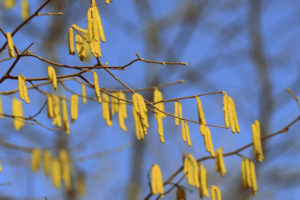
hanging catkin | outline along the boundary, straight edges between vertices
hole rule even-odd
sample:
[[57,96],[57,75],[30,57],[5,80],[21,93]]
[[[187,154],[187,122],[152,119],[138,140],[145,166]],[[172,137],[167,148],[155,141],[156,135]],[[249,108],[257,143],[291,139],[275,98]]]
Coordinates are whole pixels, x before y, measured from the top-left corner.
[[98,80],[98,76],[96,72],[93,72],[94,82],[94,84],[95,94],[98,102],[101,103],[100,89]]
[[160,102],[155,104],[156,109],[154,111],[155,116],[157,123],[157,130],[160,137],[161,142],[164,143],[165,141],[163,131],[163,118],[166,118],[166,116],[164,112],[164,104],[161,102],[163,99],[162,93],[156,88],[153,95],[154,97],[154,103],[156,102]]
[[153,194],[160,194],[160,198],[163,198],[164,191],[163,184],[163,180],[161,171],[159,165],[155,164],[154,164],[151,169],[151,190]]
[[102,115],[105,120],[107,125],[110,126],[112,126],[112,124],[110,112],[109,105],[109,96],[107,94],[103,93],[102,98]]
[[21,0],[21,14],[23,21],[27,19],[29,16],[29,5],[28,0]]
[[50,83],[51,81],[54,89],[55,90],[57,90],[57,79],[55,69],[51,66],[49,64],[48,69],[48,76]]
[[60,188],[61,186],[61,166],[59,160],[56,158],[52,158],[51,163],[51,173],[53,186],[57,187],[55,188]]
[[77,121],[78,115],[78,96],[77,94],[73,94],[71,97],[70,110],[71,116],[71,120],[72,124],[76,119]]
[[39,171],[41,163],[41,153],[40,149],[36,148],[34,148],[31,153],[31,165],[32,171],[36,172]]
[[262,145],[261,143],[261,139],[260,124],[258,120],[254,120],[256,121],[252,124],[252,131],[253,145],[253,149],[257,159],[258,159],[259,162],[262,162],[264,158]]
[[8,47],[9,55],[11,58],[15,57],[14,44],[10,33],[8,31],[6,34]]
[[26,82],[24,76],[21,74],[19,74],[18,77],[18,83],[19,95],[21,99],[23,99],[28,105],[30,102],[30,101],[27,90]]
[[12,102],[12,113],[14,117],[13,120],[14,127],[17,131],[21,129],[24,125],[23,113],[22,102],[17,99],[13,97]]
[[63,98],[62,101],[62,116],[64,129],[67,134],[71,133],[70,132],[70,126],[68,117],[68,113],[67,106],[65,98]]

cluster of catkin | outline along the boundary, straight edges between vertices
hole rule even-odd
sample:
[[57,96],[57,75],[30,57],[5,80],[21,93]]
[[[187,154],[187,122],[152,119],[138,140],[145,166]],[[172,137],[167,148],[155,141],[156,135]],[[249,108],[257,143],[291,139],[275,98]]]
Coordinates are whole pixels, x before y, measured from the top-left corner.
[[241,163],[241,167],[242,183],[244,188],[252,188],[252,192],[255,196],[257,192],[257,182],[256,177],[255,166],[254,162],[249,160],[250,159],[244,158],[243,158]]
[[[98,9],[96,5],[95,0],[92,0],[91,6],[88,10],[87,15],[87,24],[88,28],[86,29],[81,28],[74,24],[69,28],[68,36],[69,40],[69,52],[71,55],[75,55],[75,47],[80,60],[85,60],[89,58],[91,53],[94,57],[99,58],[97,57],[102,57],[102,55],[100,47],[100,39],[103,43],[104,42],[106,41],[103,29],[101,20]],[[78,33],[75,37],[75,46],[74,48],[74,30]]]
[[48,149],[43,150],[36,148],[35,147],[32,151],[31,156],[31,167],[33,172],[38,172],[40,169],[42,165],[44,173],[47,177],[51,176],[52,181],[53,185],[57,188],[61,188],[62,183],[62,181],[64,185],[66,190],[68,191],[70,190],[72,186],[71,187],[72,180],[71,182],[72,167],[70,159],[68,154],[66,150],[64,149],[60,149],[59,153],[59,157],[54,157]]
[[[183,168],[185,177],[190,185],[194,186],[194,187],[198,188],[200,198],[204,198],[205,197],[210,198],[209,191],[207,184],[207,176],[205,167],[201,163],[199,166],[197,162],[195,159],[192,155],[193,154],[186,154],[184,157],[184,163]],[[151,169],[151,190],[152,194],[160,194],[160,198],[164,198],[164,192],[162,174],[160,168],[158,164],[154,164]],[[214,200],[221,200],[221,194],[220,189],[216,186],[213,185],[209,188],[211,188],[211,199]],[[185,192],[182,188],[178,187],[177,190],[176,194],[177,200],[185,200],[186,198]]]

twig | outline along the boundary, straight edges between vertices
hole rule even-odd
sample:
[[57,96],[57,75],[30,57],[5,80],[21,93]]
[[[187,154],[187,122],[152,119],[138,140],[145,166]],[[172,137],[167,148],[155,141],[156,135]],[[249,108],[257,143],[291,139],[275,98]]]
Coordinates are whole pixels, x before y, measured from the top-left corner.
[[295,100],[298,105],[299,109],[300,107],[300,102],[298,97],[294,94],[290,88],[286,88],[287,92],[290,93]]

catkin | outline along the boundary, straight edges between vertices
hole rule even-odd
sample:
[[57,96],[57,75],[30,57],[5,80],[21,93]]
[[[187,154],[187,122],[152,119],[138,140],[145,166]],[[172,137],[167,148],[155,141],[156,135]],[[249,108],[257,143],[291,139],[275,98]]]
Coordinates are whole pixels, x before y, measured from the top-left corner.
[[200,185],[199,192],[200,198],[203,198],[204,195],[206,197],[209,198],[209,193],[207,185],[207,175],[206,170],[204,166],[205,165],[200,164],[200,168],[199,172],[200,178],[199,177],[200,181]]
[[142,95],[138,94],[139,93],[135,93],[132,95],[133,107],[133,111],[132,111],[135,124],[136,131],[136,135],[138,140],[143,139],[145,134],[147,134],[147,130],[149,126],[148,121],[147,110],[144,99],[143,99]]
[[99,87],[98,76],[96,72],[93,72],[94,82],[94,84],[95,94],[98,102],[101,103],[100,88]]
[[16,0],[4,0],[4,7],[7,9],[12,9],[16,4]]
[[3,118],[3,112],[2,99],[1,94],[0,96],[0,119]]
[[64,129],[67,134],[71,133],[70,132],[70,126],[68,118],[68,113],[67,106],[65,98],[63,98],[62,101],[62,116]]
[[49,64],[48,69],[48,76],[50,83],[51,81],[54,89],[55,90],[57,90],[57,79],[55,69],[51,66]]
[[26,83],[24,76],[21,74],[19,74],[18,77],[18,83],[19,95],[21,99],[23,99],[28,105],[30,102],[30,101],[27,90]]
[[257,196],[256,195],[257,191],[257,184],[256,175],[254,162],[251,161],[250,164],[251,182],[252,191],[253,195]]
[[11,58],[15,57],[15,54],[13,41],[10,33],[8,31],[6,34],[8,47],[9,55]]
[[[160,103],[155,104],[156,109],[155,110],[155,116],[157,123],[157,130],[160,137],[161,142],[163,143],[165,142],[164,138],[163,129],[163,123],[162,119],[167,117],[166,116],[164,112],[163,114],[164,110],[164,105],[162,102]],[[154,102],[158,102],[163,100],[163,97],[161,92],[156,88],[154,91]]]
[[151,189],[153,194],[160,194],[160,198],[163,198],[164,191],[163,184],[163,180],[161,171],[159,165],[155,164],[154,164],[151,169]]
[[83,104],[86,104],[87,99],[86,98],[86,88],[84,84],[82,82],[81,84],[81,88],[82,96],[82,100]]
[[12,102],[12,112],[14,117],[13,120],[14,127],[17,131],[21,129],[24,125],[23,113],[22,102],[17,99],[13,97]]
[[60,104],[59,97],[57,95],[53,95],[52,97],[53,101],[53,110],[54,116],[52,124],[54,125],[58,125],[56,126],[60,127],[62,126],[62,123],[60,111]]
[[211,200],[221,200],[221,194],[220,189],[216,186],[212,185],[211,188]]
[[2,165],[0,160],[0,172],[2,172]]
[[69,157],[67,151],[64,149],[60,149],[59,154],[60,161],[61,165],[61,169],[62,175],[61,173],[62,179],[63,181],[66,189],[68,192],[71,188],[71,173]]
[[70,27],[68,31],[68,35],[69,49],[69,54],[71,55],[75,55],[74,40],[74,32],[72,27]]
[[229,101],[231,105],[230,106],[232,110],[231,112],[233,113],[234,125],[237,133],[241,132],[240,131],[240,129],[237,117],[235,106],[234,102],[232,98],[229,98]]
[[213,145],[211,135],[210,128],[209,130],[208,126],[204,126],[205,129],[204,142],[206,148],[207,149],[205,150],[211,154],[211,156],[215,157],[215,154]]
[[[125,102],[126,98],[126,96],[121,90],[118,94],[119,99],[120,98],[119,102],[118,115],[119,121],[119,125],[122,130],[126,132],[127,130],[124,119],[128,117],[127,115],[126,100]],[[122,99],[124,100],[121,100]]]
[[80,174],[76,177],[76,191],[77,191],[79,196],[84,196],[86,193],[86,186],[85,182],[84,175]]
[[246,166],[245,166],[246,164],[245,159],[247,158],[243,158],[241,162],[241,170],[242,184],[243,187],[246,188],[248,187],[247,180]]
[[46,149],[46,150],[43,151],[43,167],[45,175],[48,176],[50,175],[51,163],[51,159],[52,157],[50,151]]
[[192,145],[189,131],[188,123],[185,121],[184,120],[184,125],[186,137],[186,139],[188,146],[191,146]]
[[53,107],[54,109],[53,103],[53,99],[51,95],[52,94],[47,94],[47,112],[48,118],[53,118],[54,116],[54,111]]
[[179,117],[178,119],[179,115],[179,107],[181,106],[180,102],[176,101],[174,103],[174,114],[175,118],[174,116],[175,125],[178,126],[179,126]]
[[[92,5],[88,10],[87,14],[88,30],[90,42],[90,45],[92,53],[95,57],[102,57],[102,55],[100,47],[99,32],[100,30],[100,35],[101,37],[101,32],[98,20],[98,16],[100,21],[100,17],[98,11],[98,10],[95,4],[92,4]],[[101,21],[100,22],[101,24]],[[101,26],[102,28],[102,25]]]
[[41,163],[41,153],[40,149],[36,148],[34,148],[31,153],[31,167],[33,172],[37,172],[39,170]]
[[201,124],[206,124],[206,122],[203,110],[201,101],[199,97],[197,95],[196,98],[197,103],[198,115],[198,119]]
[[29,16],[29,5],[28,0],[21,0],[21,15],[23,20],[26,20]]
[[103,99],[102,104],[102,115],[106,122],[108,126],[112,126],[112,122],[110,113],[109,104],[109,96],[107,94],[103,93],[102,98]]
[[253,145],[253,149],[257,159],[258,159],[259,162],[262,162],[264,158],[262,146],[261,141],[260,124],[258,120],[254,120],[256,121],[252,124],[252,131]]
[[228,96],[226,92],[223,97],[223,104],[224,120],[226,128],[229,128],[229,116],[228,101]]
[[195,187],[199,187],[200,186],[199,179],[198,165],[196,160],[193,156],[192,154],[185,154],[184,159],[184,173],[186,180],[187,178],[188,184],[189,184]]
[[61,186],[61,168],[59,160],[56,158],[52,158],[51,163],[51,173],[53,186],[57,187],[55,188],[60,188]]
[[219,172],[221,176],[224,176],[226,173],[226,168],[224,163],[223,154],[223,148],[220,148],[216,150],[215,166],[216,173],[217,172]]
[[97,7],[95,6],[91,9],[93,9],[93,13],[96,19],[96,24],[97,24],[96,28],[97,26],[96,30],[99,31],[100,38],[102,42],[106,42],[106,38],[105,37],[103,28],[99,12]]
[[78,96],[77,94],[73,94],[71,97],[70,109],[71,115],[71,120],[72,124],[76,119],[77,121],[78,115]]

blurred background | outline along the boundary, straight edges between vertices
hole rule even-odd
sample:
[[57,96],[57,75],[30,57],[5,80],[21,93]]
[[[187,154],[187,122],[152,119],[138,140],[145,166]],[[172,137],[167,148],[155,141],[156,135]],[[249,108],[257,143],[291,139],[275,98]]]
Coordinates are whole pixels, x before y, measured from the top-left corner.
[[[160,61],[179,61],[188,62],[189,66],[159,65],[137,62],[127,67],[125,71],[111,70],[117,77],[133,89],[140,89],[185,79],[185,83],[161,88],[165,99],[175,98],[224,90],[234,99],[241,128],[241,134],[232,134],[230,130],[218,128],[210,128],[215,149],[222,147],[226,153],[252,142],[251,125],[256,119],[261,121],[263,136],[281,129],[299,115],[299,109],[293,97],[285,91],[289,87],[296,95],[300,94],[300,73],[299,66],[300,2],[296,0],[229,0],[225,1],[193,0],[167,0],[163,1],[137,0],[115,0],[107,6],[104,0],[97,0],[99,10],[107,42],[101,45],[102,55],[101,62],[114,66],[124,65],[136,58],[136,51],[142,58]],[[182,165],[182,154],[191,152],[196,159],[207,155],[198,125],[189,123],[192,147],[182,142],[180,127],[175,127],[173,118],[167,117],[164,121],[165,144],[161,143],[158,136],[156,122],[153,114],[149,112],[150,127],[144,141],[137,141],[130,106],[128,106],[129,116],[125,121],[128,131],[124,132],[119,128],[117,117],[113,116],[113,126],[108,128],[102,117],[101,105],[89,100],[86,105],[79,102],[79,118],[71,126],[71,132],[68,136],[63,131],[53,132],[39,126],[26,125],[19,131],[14,131],[12,118],[4,118],[0,120],[0,158],[3,170],[0,174],[0,199],[101,199],[130,200],[143,199],[149,192],[147,181],[147,172],[154,162],[159,164],[165,180]],[[300,145],[299,124],[295,124],[287,133],[279,135],[263,143],[265,159],[262,163],[256,163],[258,186],[258,192],[256,197],[241,187],[240,156],[225,157],[227,173],[222,179],[215,171],[213,159],[203,162],[208,172],[208,185],[217,185],[221,190],[223,199],[292,199],[297,199],[300,194]],[[77,56],[68,55],[68,28],[73,24],[87,28],[86,15],[90,2],[86,0],[53,0],[41,12],[63,12],[63,16],[39,16],[34,18],[13,37],[17,49],[24,50],[30,43],[35,42],[30,50],[35,54],[56,62],[73,66],[91,66],[97,62],[93,59],[87,62],[81,62]],[[57,154],[59,148],[67,148],[74,168],[73,181],[78,178],[84,179],[86,186],[86,194],[81,197],[75,187],[69,192],[54,188],[50,179],[45,176],[43,172],[33,173],[30,166],[30,154],[22,148],[49,148],[53,154]],[[27,78],[46,77],[48,64],[31,57],[23,57],[11,73],[16,76],[21,73]],[[207,123],[223,126],[222,94],[216,94],[201,97]],[[9,9],[4,6],[6,0],[1,0],[0,5],[0,27],[6,32],[11,32],[22,22],[20,0],[16,0],[16,5]],[[29,90],[31,101],[30,105],[23,104],[25,116],[32,116],[45,103],[46,97],[34,90]],[[102,70],[98,70],[100,87],[111,89],[126,89]],[[196,103],[195,99],[181,100],[184,118],[197,120]],[[17,80],[7,80],[0,85],[0,92],[18,88]],[[184,180],[180,184],[188,188],[187,199],[199,199],[198,192]],[[2,95],[4,113],[11,113],[11,95]],[[37,119],[50,127],[52,126],[45,108]],[[0,62],[0,76],[2,77],[14,60]],[[80,84],[74,81],[65,81],[65,85],[77,92],[81,92]],[[45,1],[39,0],[29,0],[31,14]],[[72,69],[56,68],[59,75],[74,73]],[[255,160],[251,147],[240,154]],[[154,91],[142,91],[141,95],[152,101]],[[173,103],[165,103],[166,112],[173,113],[174,107]],[[70,97],[71,93],[60,87],[58,93]],[[52,85],[41,86],[44,91],[52,92]],[[176,199],[175,190],[164,199]],[[7,49],[0,54],[0,60],[8,56]],[[85,78],[92,82],[93,78],[91,74],[84,74]],[[94,96],[93,89],[87,89],[88,96]],[[1,35],[0,46],[7,40]]]

